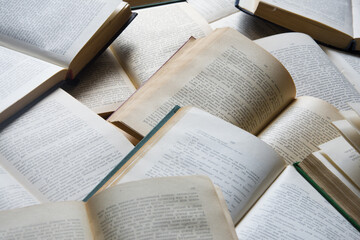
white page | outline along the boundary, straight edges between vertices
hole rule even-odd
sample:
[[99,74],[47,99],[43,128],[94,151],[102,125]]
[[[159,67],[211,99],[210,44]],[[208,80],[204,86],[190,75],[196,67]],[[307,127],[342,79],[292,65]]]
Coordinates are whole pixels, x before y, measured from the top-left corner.
[[[41,85],[52,76],[62,70],[60,67],[26,55],[0,46],[0,122],[1,122],[12,114],[13,110],[10,109],[16,104],[25,96]],[[8,114],[4,112],[8,110]]]
[[192,36],[196,38],[203,37],[211,32],[211,28],[199,14],[186,3],[178,3],[149,8],[138,10],[138,16],[124,32],[116,39],[112,45],[113,50],[114,50],[126,71],[137,87],[144,83],[149,78]]
[[0,210],[6,210],[28,206],[33,205],[39,203],[39,200],[37,199],[28,191],[1,166],[0,167]]
[[352,19],[352,15],[351,0],[343,0],[339,1],[335,0],[315,0],[317,1],[309,0],[262,0],[260,1],[274,6],[275,11],[276,7],[281,8],[294,13],[308,18],[324,24],[331,27],[339,30],[351,36],[353,35]]
[[53,0],[45,0],[29,1],[13,0],[11,1],[2,1],[0,4],[2,9],[2,13],[0,17],[0,45],[5,46],[25,52],[32,55],[58,64],[64,66],[68,66],[71,60],[80,50],[83,46],[98,29],[102,25],[121,2],[118,0],[111,0],[107,1],[101,0],[75,1]]
[[120,181],[125,182],[145,178],[163,176],[194,175],[208,175],[222,190],[230,212],[235,224],[240,218],[243,215],[283,168],[285,163],[270,147],[251,134],[237,127],[203,111],[193,107],[186,115],[146,152],[134,166],[126,174]]
[[87,201],[87,206],[89,217],[93,222],[94,226],[93,230],[95,239],[119,239],[123,240],[144,239],[152,239],[156,240],[161,239],[187,239],[191,240],[202,239],[221,239],[225,240],[236,239],[236,235],[233,227],[233,223],[229,224],[225,215],[228,214],[221,204],[220,200],[212,183],[209,178],[202,176],[184,176],[180,177],[157,178],[140,181],[131,182],[112,187],[94,196]]
[[93,239],[85,206],[83,202],[61,202],[57,203],[51,203],[24,208],[5,211],[0,214],[0,239],[18,239],[16,240],[43,239]]
[[25,178],[27,182],[19,181],[26,185],[35,188],[48,200],[52,201],[69,200],[82,200],[133,147],[131,143],[113,126],[98,116],[62,90],[58,89],[24,113],[8,125],[0,127],[0,153],[1,163],[17,180]]
[[344,183],[350,190],[360,198],[360,189],[355,186],[349,179],[332,164],[332,160],[329,160],[325,153],[322,153],[322,151],[319,151],[312,153],[317,159],[321,161],[329,171],[330,171]]
[[360,189],[360,154],[342,137],[340,137],[333,140],[323,144],[318,147],[322,150],[322,153],[329,157],[332,161],[335,166],[336,166],[346,174],[348,178],[352,180],[355,185]]
[[334,239],[360,239],[360,233],[322,196],[297,172],[293,166],[288,166],[280,176],[245,217],[236,227],[236,231],[239,239],[310,239],[317,239],[321,240]]
[[226,27],[230,27],[236,30],[252,40],[289,31],[277,25],[273,24],[269,22],[256,17],[252,16],[241,11],[240,11],[225,17],[213,22],[210,24],[213,29]]
[[230,15],[231,14],[239,11],[235,6],[235,1],[233,0],[187,0],[188,3],[193,7],[210,23],[219,19]]
[[295,83],[297,90],[297,96],[301,96],[308,95],[322,99],[342,110],[349,109],[348,102],[360,102],[360,94],[355,90],[350,82],[340,72],[316,43],[307,35],[299,33],[286,33],[257,40],[255,42],[268,51],[273,55],[284,65],[291,75]]
[[360,36],[360,23],[359,25],[360,19],[360,0],[351,0],[352,4],[352,8],[353,24],[353,37],[355,38],[359,38]]
[[66,91],[78,100],[98,114],[102,113],[115,111],[136,89],[110,50],[108,49],[94,62],[85,68],[77,77],[79,84],[73,87],[66,88]]
[[331,105],[320,99],[307,96],[303,96],[296,99],[272,122],[258,135],[259,138],[271,146],[276,150],[279,155],[283,157],[288,164],[292,164],[301,161],[313,152],[318,150],[318,145],[322,144],[335,138],[341,135],[339,132],[331,123],[342,118],[341,114]]
[[320,45],[323,50],[338,69],[347,79],[359,93],[360,91],[360,81],[359,83],[360,75],[360,56],[359,54],[349,53],[344,51],[340,51],[336,50],[323,46]]

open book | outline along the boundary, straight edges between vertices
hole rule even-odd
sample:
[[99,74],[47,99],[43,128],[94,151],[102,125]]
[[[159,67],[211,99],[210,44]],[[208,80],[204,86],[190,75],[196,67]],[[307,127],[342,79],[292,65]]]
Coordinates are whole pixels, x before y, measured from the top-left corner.
[[[275,147],[280,142],[287,143],[292,146],[292,150],[278,149],[288,162],[299,161],[315,150],[318,145],[335,138],[339,134],[331,124],[333,120],[342,118],[334,107],[318,99],[310,97],[303,97],[295,98],[295,88],[294,83],[286,69],[272,56],[260,47],[234,30],[230,29],[218,29],[206,38],[191,40],[181,49],[145,84],[122,105],[108,120],[139,139],[144,136],[176,105],[192,105],[203,109],[223,119],[256,135],[260,134],[267,139],[269,144]],[[293,135],[300,135],[304,138],[303,143],[289,142]],[[276,133],[277,139],[271,133]],[[307,151],[297,150],[307,148]]]
[[298,96],[308,95],[320,98],[330,103],[341,110],[349,110],[348,102],[360,102],[360,85],[358,80],[360,76],[360,62],[358,55],[340,52],[324,47],[321,48],[312,38],[305,34],[301,33],[284,33],[253,41],[269,52],[282,63],[289,72],[295,83]]
[[43,0],[34,2],[6,1],[1,4],[2,13],[0,19],[0,67],[1,71],[0,78],[0,123],[53,86],[63,80],[74,78],[84,66],[100,52],[122,30],[124,25],[130,18],[131,14],[130,7],[120,0],[71,1],[56,0],[52,1]]
[[187,3],[177,3],[136,10],[138,15],[132,23],[114,42],[109,50],[78,76],[79,84],[66,90],[73,96],[99,114],[106,116],[116,110],[130,95],[150,78],[191,36],[197,38],[203,37],[211,33],[212,29],[222,26],[232,26],[252,39],[262,37],[281,32],[271,24],[262,20],[253,18],[244,13],[238,11],[233,5],[233,1],[223,0],[208,1],[198,0]]
[[338,48],[353,50],[360,50],[360,28],[359,24],[360,18],[360,0],[345,0],[341,1],[331,0],[306,1],[292,0],[283,1],[275,0],[237,0],[235,4],[239,8],[269,21],[280,25],[294,31],[303,32],[308,34],[318,41],[334,46]]
[[[237,224],[247,217],[247,213],[252,210],[266,190],[271,186],[278,183],[278,179],[282,178],[283,174],[288,175],[291,180],[286,188],[274,190],[276,194],[285,195],[292,199],[299,194],[310,191],[312,195],[320,197],[306,199],[306,193],[302,205],[285,202],[286,206],[281,211],[288,211],[291,215],[293,224],[301,224],[302,218],[298,207],[313,209],[315,200],[322,209],[318,212],[325,212],[320,226],[330,232],[332,224],[326,225],[327,220],[338,226],[342,226],[350,232],[340,234],[356,234],[356,230],[324,199],[307,183],[298,182],[297,178],[302,177],[295,171],[286,169],[286,164],[282,157],[263,141],[249,133],[223,120],[194,107],[185,107],[177,111],[174,115],[170,114],[112,171],[92,193],[93,193],[119,183],[148,178],[163,176],[171,176],[200,174],[209,176],[221,189],[233,220]],[[273,232],[276,228],[263,226],[264,231]],[[263,206],[280,207],[270,202],[266,202]],[[299,147],[302,136],[298,136],[297,142]],[[290,148],[289,142],[281,142]],[[286,200],[280,196],[276,201]],[[311,217],[310,210],[305,216]],[[278,210],[279,217],[284,213]],[[314,221],[319,221],[314,215]],[[294,208],[295,215],[291,213]],[[290,226],[285,224],[284,228]]]
[[214,239],[223,240],[237,239],[232,222],[222,198],[220,194],[208,178],[201,176],[191,176],[187,177],[173,177],[153,179],[128,183],[117,186],[100,193],[86,202],[67,202],[51,203],[19,209],[1,212],[0,217],[0,239],[12,239],[15,235],[17,239],[25,239],[32,236],[36,236],[45,239],[52,239],[60,236],[70,239],[171,239]]
[[344,138],[340,137],[319,146],[321,150],[310,155],[296,166],[315,188],[319,189],[323,196],[330,201],[360,232],[360,180],[359,176],[360,170],[360,156]]
[[8,209],[31,205],[38,202],[73,200],[81,200],[104,178],[133,147],[119,130],[98,116],[62,90],[58,89],[50,94],[45,98],[35,103],[27,109],[15,115],[11,121],[6,121],[0,125],[0,209]]

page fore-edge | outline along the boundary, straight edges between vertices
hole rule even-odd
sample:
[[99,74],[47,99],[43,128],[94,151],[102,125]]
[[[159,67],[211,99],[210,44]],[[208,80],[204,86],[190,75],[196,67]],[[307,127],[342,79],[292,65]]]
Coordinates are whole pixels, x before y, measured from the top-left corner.
[[352,225],[359,231],[360,231],[360,225],[351,217],[330,197],[313,179],[299,166],[299,162],[297,162],[293,164],[293,165],[298,172],[318,191],[340,214]]
[[119,170],[146,142],[163,126],[170,118],[174,116],[174,114],[181,108],[177,104],[156,126],[133,148],[114,168],[114,169],[110,171],[108,175],[82,200],[85,202],[91,197]]

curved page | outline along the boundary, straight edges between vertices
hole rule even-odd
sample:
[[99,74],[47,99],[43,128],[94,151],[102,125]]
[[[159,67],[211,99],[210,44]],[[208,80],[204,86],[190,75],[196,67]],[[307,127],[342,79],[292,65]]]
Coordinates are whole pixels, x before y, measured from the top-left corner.
[[270,147],[251,134],[197,108],[186,108],[178,113],[157,133],[149,141],[128,163],[124,169],[125,175],[120,182],[124,182],[151,177],[187,175],[207,175],[220,187],[223,193],[233,220],[236,223],[270,184],[284,167],[285,163]]

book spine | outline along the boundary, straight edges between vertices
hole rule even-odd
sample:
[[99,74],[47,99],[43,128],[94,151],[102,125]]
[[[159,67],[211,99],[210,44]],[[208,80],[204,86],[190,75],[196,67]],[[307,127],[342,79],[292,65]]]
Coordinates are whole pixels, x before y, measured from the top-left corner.
[[85,202],[90,199],[90,197],[94,195],[110,178],[116,174],[119,169],[124,166],[125,163],[143,146],[160,128],[177,112],[180,108],[177,104],[156,126],[135,146],[133,150],[128,153],[103,180],[82,200]]
[[311,185],[328,201],[335,209],[359,231],[360,231],[360,225],[341,208],[325,191],[308,175],[307,174],[299,165],[299,162],[293,164],[295,168]]

